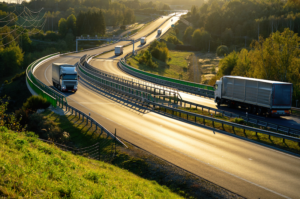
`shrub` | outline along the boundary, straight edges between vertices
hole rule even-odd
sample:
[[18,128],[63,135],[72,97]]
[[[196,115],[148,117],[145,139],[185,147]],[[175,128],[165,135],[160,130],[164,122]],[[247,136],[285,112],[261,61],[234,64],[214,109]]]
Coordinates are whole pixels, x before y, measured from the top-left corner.
[[222,45],[218,47],[216,53],[217,51],[217,55],[220,56],[224,56],[228,54],[229,52],[228,47],[224,45]]
[[35,112],[35,114],[30,115],[27,129],[36,133],[39,137],[43,139],[50,140],[57,142],[64,143],[68,141],[69,140],[64,137],[64,133],[52,120],[46,119],[48,118],[41,116],[43,115],[37,114]]
[[27,100],[23,105],[22,109],[25,111],[29,110],[29,112],[35,112],[39,109],[45,109],[49,107],[50,105],[50,103],[44,98],[40,96],[32,96],[27,99]]
[[120,28],[122,30],[126,30],[126,26],[125,25],[121,25]]
[[181,45],[184,43],[182,42],[175,36],[169,36],[167,39],[167,41],[173,44],[177,45]]
[[235,123],[241,124],[245,124],[245,123],[244,119],[240,118],[234,118],[233,121]]

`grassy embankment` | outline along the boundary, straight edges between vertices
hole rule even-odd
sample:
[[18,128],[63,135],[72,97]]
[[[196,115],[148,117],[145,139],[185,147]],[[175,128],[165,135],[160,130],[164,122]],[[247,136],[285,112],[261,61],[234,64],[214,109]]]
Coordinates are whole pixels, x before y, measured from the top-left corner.
[[[251,131],[246,130],[245,133],[243,129],[236,128],[233,130],[231,126],[225,125],[224,124],[224,129],[221,123],[214,122],[207,120],[205,120],[205,125],[202,118],[197,118],[197,123],[211,127],[213,127],[213,126],[217,129],[225,131],[243,137],[265,144],[282,149],[293,152],[299,154],[300,154],[300,147],[297,142],[289,141],[291,140],[285,140],[283,143],[283,139],[271,136],[271,137],[265,134],[256,133]],[[213,117],[221,120],[233,122],[253,127],[259,128],[258,126],[254,125],[255,124],[248,123],[242,119],[236,118],[231,118],[224,116],[220,114],[213,114]],[[211,117],[211,113],[197,109],[193,108],[179,108],[179,109],[190,112],[194,113]],[[174,116],[180,117],[186,119],[188,115],[184,114],[180,114],[177,112],[175,112]],[[195,117],[193,116],[189,116],[188,118],[190,122],[195,122]],[[270,131],[274,131],[275,130],[267,128],[261,127],[260,128],[262,129]],[[173,114],[171,110],[167,110],[168,115],[169,114]],[[165,111],[165,109],[160,107],[160,111]]]
[[[117,155],[109,160],[110,164],[104,162],[92,160],[83,157],[75,156],[70,153],[64,152],[53,146],[43,143],[36,139],[25,134],[16,134],[12,132],[6,133],[0,132],[0,175],[3,176],[0,180],[0,196],[11,198],[19,196],[33,198],[57,198],[61,197],[68,198],[129,198],[133,197],[150,198],[178,198],[181,196],[188,198],[211,198],[222,197],[229,194],[231,196],[236,195],[201,178],[193,176],[186,172],[150,154],[127,143],[128,149],[121,146],[117,146]],[[96,131],[94,127],[90,129],[90,124],[86,125],[86,121],[72,115],[58,115],[48,110],[41,114],[46,119],[55,123],[62,131],[66,131],[69,135],[68,140],[64,142],[73,147],[83,147],[90,146],[95,143],[103,141],[107,135],[99,136],[100,130]],[[112,146],[112,141],[109,141],[102,149],[102,154],[111,154]]]
[[177,194],[173,193],[165,186],[160,186],[157,182],[146,180],[125,170],[104,162],[97,161],[74,155],[60,150],[54,146],[42,142],[28,133],[17,133],[6,131],[2,128],[0,134],[0,192],[0,197],[16,198],[20,197],[33,198],[129,198],[137,197],[142,198],[181,198]]

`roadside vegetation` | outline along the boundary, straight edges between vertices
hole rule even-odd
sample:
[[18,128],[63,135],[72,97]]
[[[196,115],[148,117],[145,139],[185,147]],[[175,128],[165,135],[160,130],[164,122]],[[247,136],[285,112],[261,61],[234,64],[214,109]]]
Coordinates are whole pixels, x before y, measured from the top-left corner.
[[167,198],[182,198],[173,192],[168,187],[159,185],[156,181],[146,180],[126,170],[107,163],[78,156],[62,151],[55,147],[38,140],[34,133],[30,132],[22,133],[16,133],[8,130],[4,127],[0,127],[0,172],[1,176],[0,181],[0,195],[4,197],[13,198],[23,197],[28,198],[101,198],[122,198],[126,197]]

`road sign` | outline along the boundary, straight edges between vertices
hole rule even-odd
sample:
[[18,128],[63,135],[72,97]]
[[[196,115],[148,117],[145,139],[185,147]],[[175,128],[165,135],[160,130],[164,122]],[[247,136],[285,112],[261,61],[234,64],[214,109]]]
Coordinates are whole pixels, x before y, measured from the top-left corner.
[[173,24],[170,26],[173,28],[176,26]]

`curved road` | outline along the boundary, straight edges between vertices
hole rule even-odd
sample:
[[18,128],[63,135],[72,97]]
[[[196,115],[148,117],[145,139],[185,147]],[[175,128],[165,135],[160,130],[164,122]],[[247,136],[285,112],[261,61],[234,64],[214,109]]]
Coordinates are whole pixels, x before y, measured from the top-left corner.
[[[248,198],[297,198],[300,194],[300,158],[280,152],[267,147],[231,136],[225,135],[192,125],[148,111],[141,107],[137,107],[133,105],[124,103],[120,103],[114,99],[110,98],[108,94],[93,90],[81,81],[77,94],[65,93],[69,104],[77,108],[86,113],[91,113],[92,117],[112,132],[116,128],[119,136],[154,154],[191,172],[239,194]],[[64,56],[49,61],[43,64],[35,71],[35,75],[48,86],[52,86],[51,77],[51,63],[55,62],[75,64],[83,54],[95,54],[114,48],[114,44],[103,48]],[[114,56],[108,53],[93,61],[93,65],[102,69],[106,69],[111,72],[124,75],[116,66],[117,61]],[[136,37],[152,30],[163,22],[159,20],[144,28]],[[169,28],[172,22],[170,20],[162,27],[164,31]],[[182,94],[183,98],[187,97],[197,101],[198,97]],[[156,38],[155,34],[149,36],[148,40]],[[102,61],[107,56],[110,60]],[[173,17],[173,21],[179,18]],[[124,49],[130,51],[130,47]],[[127,42],[119,42],[123,44]],[[208,104],[212,102],[207,101]],[[166,19],[165,17],[160,20]]]

